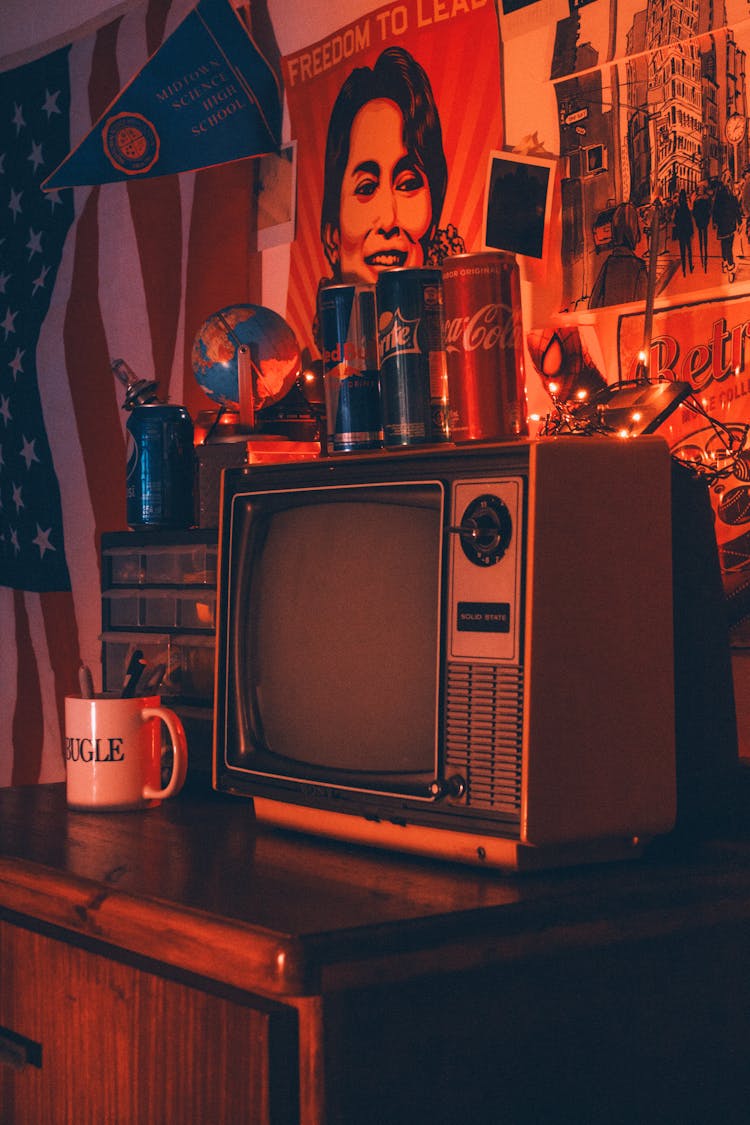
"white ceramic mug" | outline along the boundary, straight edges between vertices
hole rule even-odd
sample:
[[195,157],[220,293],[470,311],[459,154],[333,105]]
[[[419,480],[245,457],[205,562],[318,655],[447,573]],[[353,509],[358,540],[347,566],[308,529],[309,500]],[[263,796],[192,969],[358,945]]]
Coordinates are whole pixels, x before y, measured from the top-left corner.
[[[119,810],[149,808],[178,793],[184,784],[187,770],[187,743],[182,722],[172,710],[162,706],[159,695],[128,698],[67,696],[65,700],[65,753],[67,802],[70,807],[81,810]],[[162,723],[168,731],[173,753],[171,774],[166,786],[161,786]]]

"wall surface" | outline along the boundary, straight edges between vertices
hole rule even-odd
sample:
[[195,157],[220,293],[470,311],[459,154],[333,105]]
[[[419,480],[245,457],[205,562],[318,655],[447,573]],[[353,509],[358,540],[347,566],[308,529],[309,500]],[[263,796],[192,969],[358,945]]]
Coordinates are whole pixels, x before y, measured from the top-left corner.
[[[673,413],[662,431],[675,449],[714,467],[711,485],[725,576],[737,621],[749,614],[750,519],[746,302],[750,287],[750,148],[744,62],[750,46],[750,23],[740,0],[710,10],[693,0],[597,0],[572,11],[564,0],[494,6],[492,0],[447,4],[440,0],[317,0],[252,4],[254,34],[285,82],[283,140],[297,142],[297,227],[295,239],[255,252],[254,160],[147,181],[103,184],[45,196],[39,186],[54,167],[52,133],[63,111],[68,132],[56,141],[66,153],[85,137],[111,102],[191,9],[190,0],[78,0],[74,5],[4,0],[0,71],[0,187],[7,182],[13,204],[0,217],[0,404],[0,619],[9,656],[0,667],[0,785],[62,779],[61,722],[65,692],[75,691],[80,660],[99,670],[99,536],[124,526],[126,452],[121,389],[111,376],[110,359],[120,357],[194,414],[210,404],[192,376],[190,352],[195,333],[209,314],[229,304],[257,301],[282,313],[314,355],[313,312],[317,282],[335,268],[321,234],[325,133],[336,90],[350,69],[373,61],[385,46],[409,47],[428,70],[440,114],[449,175],[439,227],[466,237],[466,250],[482,249],[491,153],[511,156],[515,168],[550,168],[548,199],[541,206],[544,252],[520,257],[527,385],[531,409],[544,417],[553,408],[540,373],[556,347],[564,384],[572,391],[583,373],[607,382],[629,378],[645,343],[651,372],[692,384],[697,407]],[[729,249],[716,212],[723,185],[738,204]],[[43,464],[50,497],[59,493],[59,514],[48,518],[35,489]],[[713,207],[702,252],[695,201],[705,191]],[[691,219],[687,234],[680,234],[678,208],[683,190]],[[48,72],[44,59],[65,41],[71,48]],[[728,452],[711,418],[733,436]],[[58,564],[54,582],[43,577],[49,562]],[[605,286],[608,271],[629,282]],[[57,222],[58,257],[50,256]]]
[[0,69],[4,70],[35,58],[55,48],[93,31],[134,5],[135,0],[71,0],[63,5],[46,0],[4,0],[2,11],[2,56],[0,60]]

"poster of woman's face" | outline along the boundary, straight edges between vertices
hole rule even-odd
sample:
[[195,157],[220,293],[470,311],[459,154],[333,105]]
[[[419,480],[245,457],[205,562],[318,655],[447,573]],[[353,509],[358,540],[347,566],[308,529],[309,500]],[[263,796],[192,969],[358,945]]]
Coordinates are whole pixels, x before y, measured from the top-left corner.
[[[484,236],[484,175],[489,153],[502,144],[498,29],[492,0],[455,7],[441,19],[427,18],[423,0],[388,5],[345,27],[323,41],[284,59],[285,79],[292,131],[298,147],[298,195],[296,236],[291,249],[287,318],[299,340],[314,352],[312,334],[317,286],[329,280],[374,285],[383,269],[436,265],[449,253],[482,249]],[[478,59],[473,45],[479,40],[490,45]]]
[[373,284],[383,269],[426,264],[445,196],[447,168],[438,113],[427,74],[408,51],[396,47],[382,51],[373,68],[357,67],[344,82],[332,110],[327,138],[321,223],[321,237],[328,262],[335,278]]

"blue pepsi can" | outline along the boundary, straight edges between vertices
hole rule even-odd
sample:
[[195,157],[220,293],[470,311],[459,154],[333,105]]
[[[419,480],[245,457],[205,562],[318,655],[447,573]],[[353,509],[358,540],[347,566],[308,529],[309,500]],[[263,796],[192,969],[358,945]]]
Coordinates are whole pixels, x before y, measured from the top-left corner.
[[327,421],[327,449],[329,453],[354,451],[381,448],[382,434],[376,330],[375,297],[372,287],[336,283],[321,287],[318,297],[318,313]]
[[386,270],[378,277],[376,292],[384,444],[389,447],[407,446],[448,440],[447,368],[443,340],[443,302],[441,273],[436,269],[406,267]]
[[156,402],[135,406],[127,421],[127,470],[126,515],[128,526],[133,529],[154,528],[176,529],[190,527],[194,522],[193,483],[194,479],[193,425],[188,411],[182,406]]

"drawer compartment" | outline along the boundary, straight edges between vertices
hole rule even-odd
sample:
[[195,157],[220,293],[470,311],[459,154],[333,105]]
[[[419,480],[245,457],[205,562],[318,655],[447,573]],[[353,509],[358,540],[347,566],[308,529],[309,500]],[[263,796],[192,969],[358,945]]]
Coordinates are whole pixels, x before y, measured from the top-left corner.
[[140,650],[149,665],[165,664],[165,673],[159,692],[164,700],[179,699],[184,702],[208,704],[213,700],[214,653],[215,647],[213,635],[121,633],[109,631],[102,634],[104,692],[117,692],[121,690],[128,662],[136,649]]
[[145,589],[110,589],[103,592],[103,626],[106,631],[121,629],[161,629],[205,630],[212,633],[215,628],[216,590],[170,589]]

